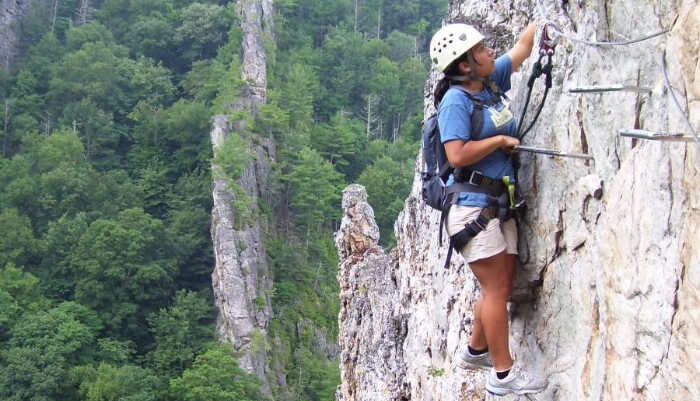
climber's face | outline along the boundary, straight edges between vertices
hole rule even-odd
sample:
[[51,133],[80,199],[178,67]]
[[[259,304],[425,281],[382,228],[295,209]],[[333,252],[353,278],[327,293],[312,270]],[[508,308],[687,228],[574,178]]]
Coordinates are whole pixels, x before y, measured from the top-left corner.
[[[485,78],[495,71],[495,67],[494,50],[486,46],[483,41],[479,41],[474,47],[470,49],[465,60],[459,63],[459,70],[460,74],[472,77]],[[474,69],[474,74],[472,74],[472,69]]]
[[493,49],[485,45],[483,40],[476,45],[472,49],[472,56],[475,62],[476,66],[476,75],[480,77],[486,77],[495,71],[495,61],[494,57],[495,53]]

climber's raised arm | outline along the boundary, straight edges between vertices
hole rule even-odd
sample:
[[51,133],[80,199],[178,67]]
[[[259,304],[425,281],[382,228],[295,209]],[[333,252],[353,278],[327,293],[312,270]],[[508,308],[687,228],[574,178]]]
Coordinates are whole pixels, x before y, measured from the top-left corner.
[[534,43],[534,37],[536,30],[536,24],[531,23],[521,35],[518,41],[512,49],[508,51],[511,61],[511,73],[516,72],[524,60],[530,56]]

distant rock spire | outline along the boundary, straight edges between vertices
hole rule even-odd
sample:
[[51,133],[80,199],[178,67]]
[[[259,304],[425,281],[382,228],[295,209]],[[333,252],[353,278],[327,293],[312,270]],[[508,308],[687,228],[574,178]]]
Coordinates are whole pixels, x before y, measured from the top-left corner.
[[237,5],[237,11],[241,22],[242,38],[242,78],[245,85],[244,93],[241,97],[244,109],[254,113],[260,106],[266,102],[267,92],[267,67],[265,42],[272,39],[273,30],[272,0],[240,0]]
[[[75,20],[77,25],[82,25],[91,22],[94,16],[95,10],[91,5],[90,0],[80,0],[79,6],[75,12],[76,16]],[[53,1],[59,1],[55,0]]]
[[19,51],[18,47],[19,43],[19,27],[21,19],[29,5],[30,0],[0,0],[0,67],[10,70],[13,63],[17,56]]

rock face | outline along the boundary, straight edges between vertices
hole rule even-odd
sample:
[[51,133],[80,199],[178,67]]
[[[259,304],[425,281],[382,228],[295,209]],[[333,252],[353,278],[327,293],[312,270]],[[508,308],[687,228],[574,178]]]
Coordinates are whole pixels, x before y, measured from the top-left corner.
[[257,110],[257,107],[266,102],[267,79],[266,42],[272,43],[273,21],[273,15],[272,0],[240,0],[237,5],[237,10],[241,21],[242,39],[242,77],[247,84],[241,100],[244,104],[244,109],[252,112]]
[[[452,0],[446,20],[470,22],[489,35],[500,52],[510,47],[533,15],[541,28],[545,19],[555,22],[564,32],[555,55],[554,84],[538,123],[524,143],[592,154],[596,162],[523,154],[519,182],[529,204],[529,213],[521,228],[521,251],[529,248],[530,262],[518,268],[515,294],[509,308],[511,319],[511,352],[521,365],[549,378],[549,386],[533,400],[700,400],[700,327],[698,323],[700,302],[700,147],[697,143],[634,140],[618,136],[618,131],[628,129],[691,134],[683,113],[698,132],[700,128],[700,5],[695,1],[606,0],[579,2]],[[448,247],[438,245],[438,215],[420,200],[419,162],[414,185],[395,226],[397,247],[388,255],[376,245],[372,213],[360,187],[349,187],[343,199],[344,218],[336,238],[339,252],[341,375],[343,382],[339,392],[341,400],[475,400],[492,399],[485,391],[485,374],[461,370],[453,364],[457,353],[466,348],[471,328],[472,308],[478,296],[478,284],[460,256],[454,257],[450,269],[442,269]],[[512,78],[512,108],[519,116],[535,55]],[[570,88],[608,85],[629,85],[650,88],[650,92],[569,93]],[[667,29],[671,31],[659,37],[626,46],[593,46],[573,39],[612,42],[638,38]],[[426,113],[433,113],[431,91],[437,75],[432,74],[426,88]],[[671,88],[665,85],[661,59],[665,49]],[[531,104],[541,100],[543,83],[536,83]],[[684,111],[678,111],[670,95],[673,89]]]
[[[251,212],[237,210],[234,206],[235,196],[225,179],[214,180],[212,220],[212,236],[214,244],[215,264],[212,279],[213,289],[219,314],[217,326],[220,338],[233,344],[239,355],[239,365],[249,373],[253,372],[267,384],[266,377],[269,369],[265,358],[266,330],[272,315],[269,296],[272,285],[270,270],[262,241],[260,221],[240,222]],[[249,153],[254,153],[240,180],[240,185],[251,199],[251,205],[255,205],[258,199],[265,191],[264,187],[269,173],[269,167],[266,161],[274,154],[274,148],[267,146],[250,146]],[[211,138],[215,151],[233,131],[225,116],[215,116]]]
[[[217,326],[220,338],[233,344],[237,352],[240,366],[249,373],[254,373],[262,380],[264,393],[271,393],[268,378],[269,366],[265,356],[267,342],[267,328],[272,315],[270,292],[272,288],[271,274],[262,240],[260,221],[256,217],[257,199],[269,195],[267,181],[270,170],[268,161],[276,157],[273,142],[264,140],[260,144],[250,144],[248,149],[249,161],[238,183],[248,196],[253,210],[236,210],[234,203],[236,197],[225,179],[215,179],[213,193],[212,227],[211,232],[214,245],[215,265],[212,275],[213,289],[219,313]],[[264,31],[270,32],[272,13],[270,0],[245,0],[236,4],[240,19],[243,23],[242,60],[243,65],[242,78],[246,85],[239,99],[232,99],[230,111],[254,113],[265,100],[266,82],[265,50],[263,44]],[[245,129],[241,122],[232,123],[223,114],[214,117],[211,141],[215,153],[233,131]],[[218,166],[212,165],[212,171],[216,170]]]
[[18,31],[18,27],[19,21],[30,2],[29,0],[0,0],[0,66],[9,69],[17,55],[18,51],[17,47],[19,42]]

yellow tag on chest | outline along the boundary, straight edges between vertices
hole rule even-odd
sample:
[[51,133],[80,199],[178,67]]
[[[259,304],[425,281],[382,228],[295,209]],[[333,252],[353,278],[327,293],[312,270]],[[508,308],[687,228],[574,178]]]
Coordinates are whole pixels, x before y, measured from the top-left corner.
[[504,104],[490,107],[488,109],[492,122],[497,129],[508,123],[513,119],[513,115],[509,108],[508,109],[508,104],[504,102]]

